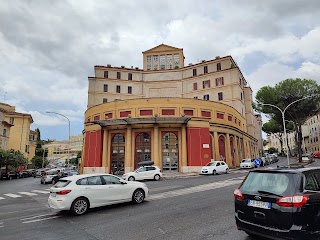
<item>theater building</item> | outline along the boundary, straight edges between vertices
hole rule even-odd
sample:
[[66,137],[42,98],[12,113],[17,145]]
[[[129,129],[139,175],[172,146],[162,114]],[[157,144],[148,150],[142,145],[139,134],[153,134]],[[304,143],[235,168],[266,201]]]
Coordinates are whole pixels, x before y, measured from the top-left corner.
[[84,173],[96,172],[120,174],[134,170],[141,161],[151,160],[164,171],[198,172],[201,167],[213,159],[226,161],[230,167],[238,166],[242,158],[252,158],[258,156],[258,140],[256,136],[261,135],[261,123],[258,123],[252,108],[252,91],[236,63],[231,56],[217,57],[212,60],[203,60],[199,63],[184,65],[184,58],[183,49],[162,44],[143,52],[143,69],[132,67],[95,66],[95,76],[87,78],[89,82],[88,93],[88,107],[85,113],[84,143],[81,167]]

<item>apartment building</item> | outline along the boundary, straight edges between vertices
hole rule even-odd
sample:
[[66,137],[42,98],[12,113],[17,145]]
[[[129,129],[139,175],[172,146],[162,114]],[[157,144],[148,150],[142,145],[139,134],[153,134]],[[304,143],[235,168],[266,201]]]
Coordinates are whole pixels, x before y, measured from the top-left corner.
[[183,172],[198,171],[201,167],[212,159],[225,160],[230,167],[238,166],[243,157],[256,157],[262,148],[257,146],[260,140],[262,146],[261,123],[261,118],[255,115],[252,108],[252,91],[237,64],[231,56],[218,57],[185,66],[183,49],[162,44],[142,53],[143,70],[136,67],[112,67],[111,65],[94,67],[95,77],[88,77],[88,107],[85,113],[83,167],[84,172],[124,172],[133,170],[139,161],[152,160],[164,170],[173,170]]

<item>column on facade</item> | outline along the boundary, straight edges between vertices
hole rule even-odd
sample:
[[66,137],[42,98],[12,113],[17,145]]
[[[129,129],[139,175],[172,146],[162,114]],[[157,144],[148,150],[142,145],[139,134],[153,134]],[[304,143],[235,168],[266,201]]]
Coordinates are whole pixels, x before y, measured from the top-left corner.
[[181,164],[182,166],[181,171],[184,168],[186,168],[188,164],[187,161],[187,148],[186,131],[186,127],[187,126],[183,125],[181,131],[182,145]]
[[228,166],[232,166],[232,156],[231,151],[230,140],[230,136],[227,132],[226,137],[226,161],[228,165]]
[[154,164],[157,166],[161,166],[160,158],[159,147],[159,128],[158,124],[156,124],[154,125],[153,134],[153,150],[152,152]]
[[125,172],[128,172],[133,170],[134,166],[134,157],[132,155],[132,147],[131,149],[132,143],[132,128],[129,124],[127,127],[126,133],[125,146]]
[[106,174],[109,170],[109,166],[107,158],[108,154],[108,130],[109,129],[105,128],[103,130],[103,134],[102,151],[102,167],[105,168],[105,169]]
[[238,166],[239,166],[240,161],[239,157],[239,153],[238,144],[239,138],[235,136],[234,139],[234,145],[235,153],[234,151],[235,165]]
[[218,139],[219,137],[217,132],[214,132],[214,139],[215,151],[214,156],[215,160],[220,160],[219,145]]

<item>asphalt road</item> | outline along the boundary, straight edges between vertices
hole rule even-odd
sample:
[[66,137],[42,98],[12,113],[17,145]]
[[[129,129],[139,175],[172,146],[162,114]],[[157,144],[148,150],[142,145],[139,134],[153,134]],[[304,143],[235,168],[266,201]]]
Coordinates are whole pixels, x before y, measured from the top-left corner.
[[[239,185],[248,171],[237,170],[229,174],[210,176],[199,176],[158,181],[145,181],[151,191],[149,197],[144,203],[137,205],[129,204],[121,204],[94,209],[84,216],[75,217],[66,212],[53,211],[47,207],[48,190],[51,185],[41,185],[39,178],[31,178],[6,181],[0,181],[0,240],[31,239],[47,240],[56,239],[75,239],[79,240],[98,239],[154,239],[211,239],[228,240],[232,239],[247,240],[251,239],[245,233],[236,229],[234,217],[233,192]],[[278,164],[280,165],[287,159],[281,159]],[[312,165],[318,165],[317,161]]]

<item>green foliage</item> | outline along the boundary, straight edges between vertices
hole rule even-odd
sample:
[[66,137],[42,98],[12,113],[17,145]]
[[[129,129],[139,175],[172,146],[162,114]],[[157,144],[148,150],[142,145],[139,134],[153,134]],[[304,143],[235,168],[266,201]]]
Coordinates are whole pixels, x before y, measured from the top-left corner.
[[278,153],[278,149],[274,148],[275,147],[271,147],[268,149],[268,153],[273,154],[274,153]]
[[268,143],[268,141],[264,140],[263,141],[263,146],[266,146]]
[[43,157],[38,156],[34,156],[31,161],[34,168],[42,168],[42,166],[45,167],[50,163],[45,159],[43,161]]
[[11,149],[12,150],[6,150],[0,149],[0,167],[1,167],[5,166],[7,170],[9,168],[15,169],[19,166],[22,165],[26,165],[28,161],[20,151]]
[[274,133],[283,132],[283,128],[282,124],[279,124],[276,120],[272,119],[269,120],[269,121],[263,124],[262,129],[264,132],[269,133]]

